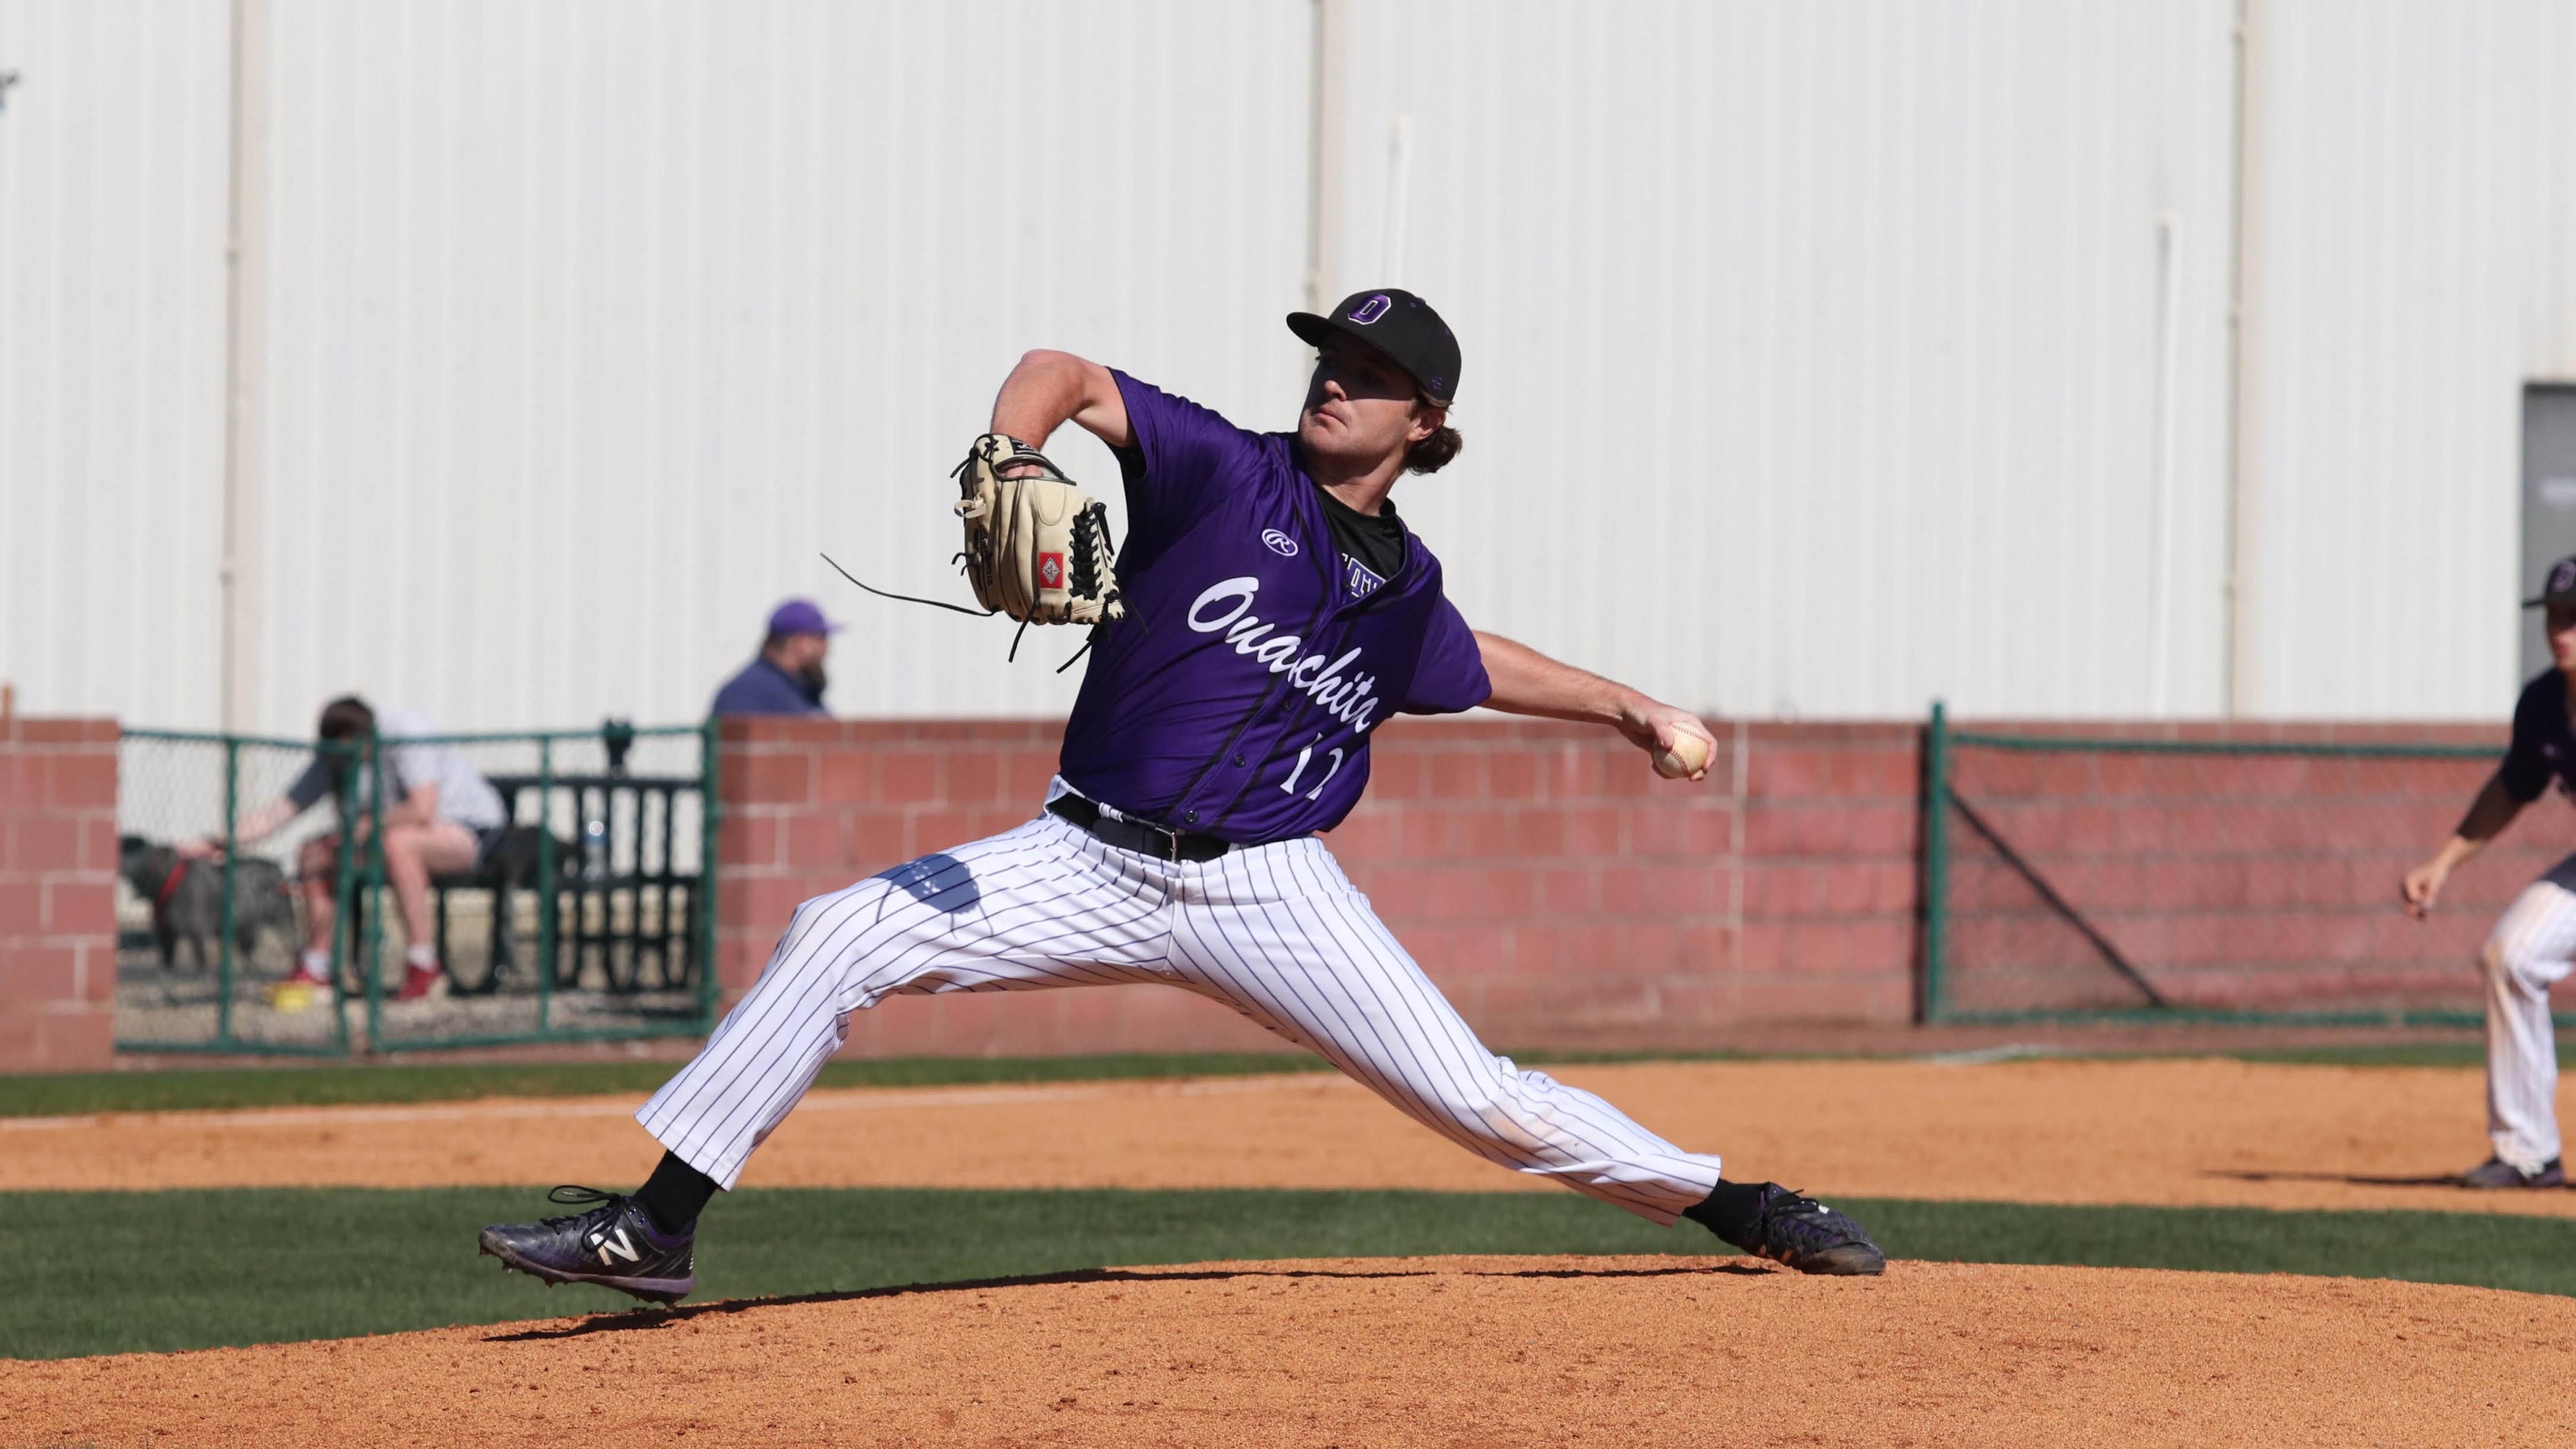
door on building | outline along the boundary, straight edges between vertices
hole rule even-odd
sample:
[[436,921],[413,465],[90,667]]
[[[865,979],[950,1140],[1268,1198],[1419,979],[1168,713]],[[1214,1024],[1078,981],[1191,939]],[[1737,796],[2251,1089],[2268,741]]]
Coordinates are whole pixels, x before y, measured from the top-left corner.
[[[2522,598],[2538,597],[2551,562],[2576,553],[2576,385],[2528,384],[2524,390],[2522,466]],[[2524,610],[2519,617],[2521,678],[2528,679],[2552,663],[2537,610]]]

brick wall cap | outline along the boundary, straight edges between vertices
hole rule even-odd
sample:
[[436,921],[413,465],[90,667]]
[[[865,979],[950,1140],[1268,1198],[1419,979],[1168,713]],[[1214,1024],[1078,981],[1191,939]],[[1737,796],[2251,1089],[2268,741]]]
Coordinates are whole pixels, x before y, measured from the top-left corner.
[[[1916,722],[1818,721],[1746,721],[1743,728],[1755,749],[1794,745],[1859,745],[1911,749],[1917,746],[1926,726]],[[1722,743],[1728,737],[1721,730],[1719,737]]]
[[113,743],[122,738],[120,723],[112,718],[32,716],[13,716],[0,731],[0,744],[50,745],[65,744]]
[[2500,748],[2510,739],[2510,724],[2454,721],[2175,721],[2169,722],[1951,719],[1948,726],[1954,731],[2045,737],[2159,741],[2293,743],[2492,744]]
[[731,717],[719,721],[718,737],[725,747],[781,748],[928,743],[985,742],[1004,745],[1056,745],[1061,739],[1065,721],[1057,719],[995,719],[845,720],[774,717]]

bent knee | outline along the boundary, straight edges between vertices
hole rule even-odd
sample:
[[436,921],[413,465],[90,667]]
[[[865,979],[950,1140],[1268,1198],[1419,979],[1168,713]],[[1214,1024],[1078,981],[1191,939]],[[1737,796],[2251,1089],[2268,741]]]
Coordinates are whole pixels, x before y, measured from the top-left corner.
[[852,906],[867,907],[881,900],[888,890],[887,884],[880,878],[871,877],[848,886],[806,898],[793,909],[785,934],[792,936],[816,923],[821,916],[838,908]]
[[808,898],[796,905],[782,931],[773,954],[773,966],[780,958],[795,957],[818,959],[822,953],[816,948],[852,917],[850,913],[872,914],[880,908],[888,886],[874,878]]
[[2482,967],[2490,979],[2544,989],[2569,973],[2567,961],[2530,948],[2500,934],[2488,939],[2481,952]]

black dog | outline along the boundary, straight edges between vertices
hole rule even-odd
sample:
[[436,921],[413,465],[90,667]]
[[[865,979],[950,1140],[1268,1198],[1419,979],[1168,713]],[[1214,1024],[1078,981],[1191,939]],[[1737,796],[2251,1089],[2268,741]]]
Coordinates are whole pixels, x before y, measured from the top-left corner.
[[[120,872],[140,897],[152,906],[153,931],[164,969],[174,969],[177,942],[189,941],[197,970],[204,971],[214,959],[214,946],[222,931],[224,864],[219,860],[190,860],[171,848],[135,835],[120,838]],[[298,940],[296,909],[286,872],[273,861],[245,854],[232,862],[234,943],[245,957],[252,953],[262,930],[274,932],[291,955]]]

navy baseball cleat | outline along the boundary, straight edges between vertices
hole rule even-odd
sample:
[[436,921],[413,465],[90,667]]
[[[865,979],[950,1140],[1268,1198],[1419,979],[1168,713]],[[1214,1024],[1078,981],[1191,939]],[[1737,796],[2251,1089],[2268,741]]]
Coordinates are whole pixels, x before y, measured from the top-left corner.
[[587,1211],[528,1224],[493,1224],[482,1231],[479,1251],[500,1258],[506,1267],[536,1276],[550,1284],[573,1282],[598,1284],[650,1301],[673,1304],[694,1290],[692,1233],[667,1235],[655,1227],[641,1205],[626,1196],[578,1186],[558,1186],[549,1193],[550,1202],[567,1205],[598,1204]]
[[2556,1188],[2565,1186],[2566,1182],[2560,1159],[2553,1158],[2535,1169],[2526,1171],[2499,1158],[2491,1159],[2463,1174],[2459,1180],[2461,1186],[2475,1189]]
[[1721,1239],[1746,1252],[1782,1263],[1804,1273],[1834,1275],[1874,1275],[1884,1272],[1885,1257],[1863,1228],[1844,1214],[1771,1182],[1759,1186],[1759,1203],[1748,1226],[1737,1232],[1717,1231]]

